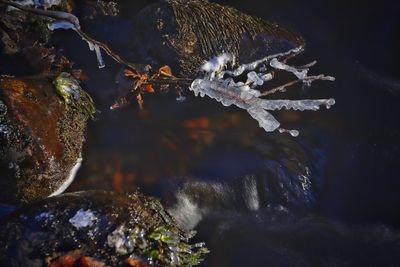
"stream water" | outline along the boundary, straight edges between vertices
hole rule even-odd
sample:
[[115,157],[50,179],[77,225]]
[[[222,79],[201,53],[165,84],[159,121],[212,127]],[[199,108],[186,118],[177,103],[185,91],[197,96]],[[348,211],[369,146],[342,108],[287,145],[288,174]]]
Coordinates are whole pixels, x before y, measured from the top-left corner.
[[[206,242],[211,252],[203,264],[207,266],[395,266],[399,259],[398,247],[400,220],[399,206],[400,200],[399,188],[400,128],[397,113],[400,97],[400,70],[398,66],[400,39],[400,5],[385,0],[377,5],[336,1],[254,1],[217,1],[235,7],[244,12],[277,22],[301,34],[307,42],[306,52],[294,61],[304,63],[319,60],[311,72],[330,74],[338,79],[334,82],[314,82],[311,88],[295,87],[273,97],[297,99],[336,98],[336,105],[330,109],[314,112],[283,111],[274,113],[286,128],[300,130],[300,137],[294,138],[286,134],[265,133],[245,111],[232,107],[227,108],[208,98],[195,98],[189,90],[182,93],[187,98],[180,103],[174,90],[161,94],[145,94],[144,111],[140,112],[135,104],[113,112],[108,109],[115,95],[115,76],[120,67],[106,57],[106,68],[97,69],[94,55],[85,51],[77,51],[64,44],[65,53],[87,72],[90,79],[83,84],[93,96],[99,110],[98,120],[90,122],[83,156],[84,160],[76,179],[67,191],[100,189],[129,192],[139,187],[142,192],[159,198],[183,226],[198,231],[197,239]],[[99,28],[91,29],[94,36],[116,45],[124,42],[124,21],[105,21]],[[57,33],[54,42],[81,43],[74,33]]]

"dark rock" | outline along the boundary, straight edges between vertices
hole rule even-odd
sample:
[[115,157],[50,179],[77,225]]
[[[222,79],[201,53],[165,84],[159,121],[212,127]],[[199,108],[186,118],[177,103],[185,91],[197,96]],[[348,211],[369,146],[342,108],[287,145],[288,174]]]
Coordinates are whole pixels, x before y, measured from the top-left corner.
[[[68,184],[79,166],[86,123],[92,115],[86,107],[79,108],[79,105],[67,104],[59,94],[56,87],[53,83],[57,77],[53,75],[43,75],[23,78],[17,78],[6,76],[0,76],[0,167],[2,175],[0,185],[4,190],[0,197],[0,202],[7,203],[24,203],[44,198],[59,191]],[[79,103],[84,106],[92,105],[90,97],[85,101]],[[88,94],[82,92],[83,97]]]
[[132,38],[138,53],[143,58],[141,63],[169,65],[179,71],[179,75],[193,75],[197,73],[199,66],[207,60],[224,52],[234,53],[240,63],[247,63],[268,55],[284,51],[304,45],[303,38],[289,31],[275,23],[267,22],[259,18],[253,17],[240,12],[233,8],[206,1],[193,0],[187,1],[175,0],[160,1],[145,8],[136,16],[134,31]]
[[[53,32],[48,27],[49,18],[36,15],[0,4],[0,70],[1,74],[26,75],[38,74],[44,72],[49,72],[55,60],[55,56],[51,47],[46,47]],[[74,5],[72,0],[65,0],[56,5],[52,6],[48,9],[70,12]],[[35,1],[35,3],[44,3],[47,1]]]
[[137,192],[133,194],[123,195],[98,191],[87,191],[67,194],[47,199],[41,202],[22,209],[4,218],[0,222],[2,226],[0,230],[0,266],[46,266],[52,263],[60,263],[69,258],[74,262],[79,258],[93,261],[113,266],[119,266],[129,262],[145,262],[152,266],[191,266],[196,265],[206,250],[201,244],[191,245],[187,243],[190,235],[177,227],[176,223],[170,215],[165,212],[158,200],[144,196]]

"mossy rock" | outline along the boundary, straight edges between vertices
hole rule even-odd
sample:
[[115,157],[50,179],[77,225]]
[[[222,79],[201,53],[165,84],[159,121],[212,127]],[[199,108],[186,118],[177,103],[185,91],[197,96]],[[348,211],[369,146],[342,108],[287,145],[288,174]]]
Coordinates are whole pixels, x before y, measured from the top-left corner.
[[[158,200],[143,195],[137,192],[132,194],[118,194],[100,191],[88,191],[66,194],[56,197],[50,198],[28,207],[22,209],[0,220],[2,226],[0,230],[0,266],[65,266],[56,264],[63,262],[65,257],[87,259],[103,264],[99,266],[193,266],[199,263],[203,255],[207,251],[202,244],[189,245],[188,240],[192,235],[180,229],[174,220],[163,208]],[[127,265],[135,261],[139,265]]]
[[239,63],[247,63],[264,56],[289,50],[304,45],[304,40],[298,35],[275,23],[265,21],[259,18],[247,15],[231,7],[200,0],[166,0],[150,5],[139,12],[135,19],[134,33],[131,34],[136,49],[141,58],[141,63],[158,64],[162,65],[167,64],[171,66],[182,76],[194,76],[203,62],[224,52],[235,54]]
[[0,197],[0,203],[25,203],[44,198],[62,191],[72,180],[74,173],[80,164],[82,148],[85,137],[85,130],[87,121],[93,115],[85,109],[75,105],[67,106],[53,83],[57,75],[40,75],[36,76],[19,78],[6,76],[0,76],[0,102],[1,106],[0,123],[0,167],[2,175],[0,182],[3,192]]

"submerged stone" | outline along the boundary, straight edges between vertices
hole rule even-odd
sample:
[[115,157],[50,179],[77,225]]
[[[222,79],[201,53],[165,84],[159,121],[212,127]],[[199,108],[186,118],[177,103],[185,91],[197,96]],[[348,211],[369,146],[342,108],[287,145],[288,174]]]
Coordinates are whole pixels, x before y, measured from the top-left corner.
[[13,266],[61,266],[55,263],[61,263],[68,257],[77,260],[81,258],[89,259],[108,266],[118,266],[134,262],[146,264],[141,266],[192,266],[198,264],[206,250],[202,244],[189,245],[187,240],[193,235],[180,229],[172,217],[164,210],[159,201],[138,193],[123,195],[99,191],[86,191],[66,194],[48,199],[17,211],[7,216],[0,221],[2,227],[0,231],[0,265]]
[[53,74],[20,78],[5,76],[0,76],[0,145],[0,167],[2,175],[0,182],[3,192],[0,197],[0,202],[7,203],[25,203],[44,198],[54,194],[59,194],[71,183],[81,163],[81,154],[87,120],[91,117],[94,109],[90,96],[80,88],[75,89],[82,93],[78,99],[72,99],[69,104],[60,96],[54,83],[58,79]]
[[166,0],[150,5],[139,12],[135,19],[135,29],[132,35],[138,53],[142,58],[143,63],[169,65],[175,68],[183,76],[195,76],[203,62],[217,55],[227,52],[232,54],[238,59],[239,63],[247,63],[272,54],[284,52],[305,45],[302,38],[277,24],[245,14],[231,7],[199,0]]

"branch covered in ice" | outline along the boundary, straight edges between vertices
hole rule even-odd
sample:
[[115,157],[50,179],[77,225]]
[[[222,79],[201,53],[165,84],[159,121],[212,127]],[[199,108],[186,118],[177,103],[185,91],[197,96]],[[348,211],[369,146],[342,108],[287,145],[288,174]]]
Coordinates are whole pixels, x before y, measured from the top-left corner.
[[101,54],[101,50],[102,50],[113,59],[117,62],[126,66],[134,70],[145,70],[149,67],[147,65],[137,64],[131,63],[124,60],[117,54],[110,49],[107,45],[92,38],[82,31],[80,25],[79,19],[74,15],[70,13],[66,12],[59,11],[47,10],[31,7],[32,3],[35,7],[41,6],[45,8],[55,5],[57,1],[40,0],[31,1],[25,0],[22,2],[15,2],[4,0],[0,0],[0,3],[20,10],[29,13],[48,18],[50,21],[47,27],[51,30],[61,29],[72,30],[78,33],[81,38],[88,43],[89,47],[92,51],[95,51],[99,68],[103,68],[105,65]]
[[[303,51],[301,47],[282,53],[268,56],[264,58],[250,63],[236,66],[235,57],[226,53],[212,59],[204,64],[200,69],[205,73],[204,77],[194,80],[190,88],[196,96],[200,95],[202,98],[206,95],[220,102],[225,106],[235,105],[240,108],[245,109],[252,117],[258,121],[260,126],[267,132],[271,132],[277,130],[282,133],[289,133],[293,136],[298,136],[299,132],[295,130],[287,130],[280,127],[280,123],[267,111],[284,109],[301,110],[319,110],[320,106],[324,105],[328,109],[335,104],[335,99],[301,100],[272,100],[259,98],[283,90],[287,87],[299,82],[309,85],[316,80],[323,80],[334,81],[333,77],[324,75],[308,76],[309,67],[313,66],[317,62],[313,62],[304,66],[298,67],[287,65],[284,60]],[[292,74],[298,79],[262,93],[255,88],[262,86],[267,82],[273,79],[273,73],[277,70],[286,71]],[[247,77],[242,81],[238,81],[240,77]]]

